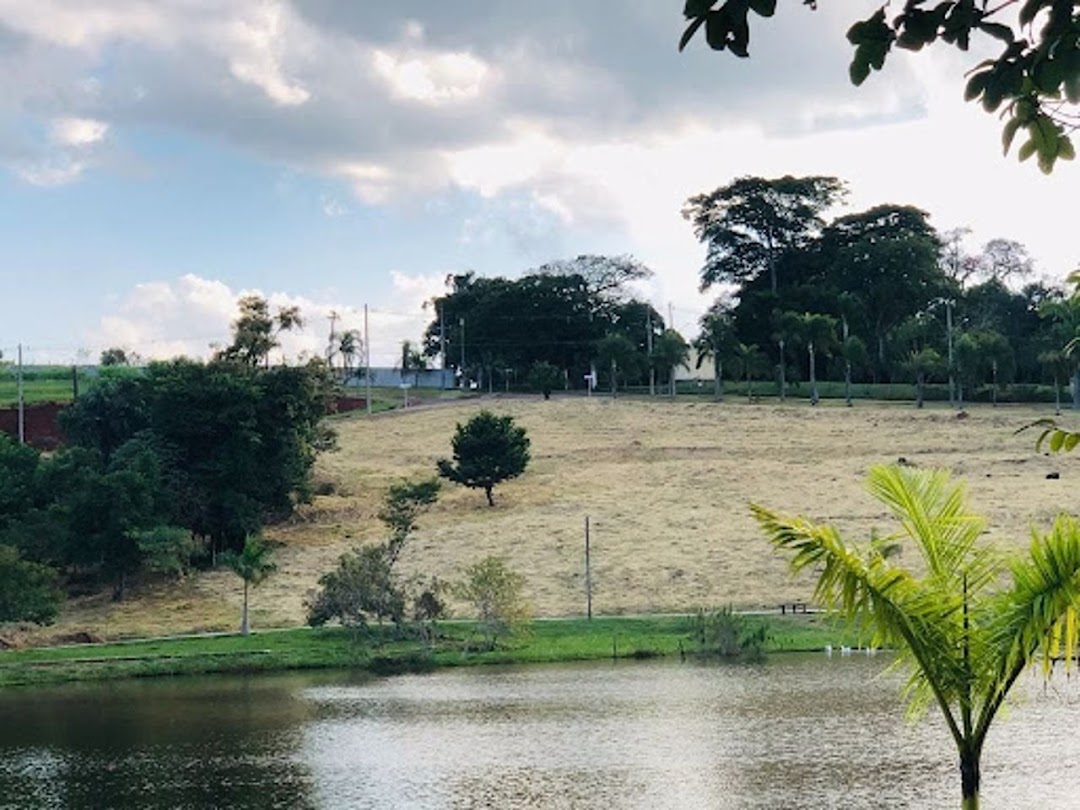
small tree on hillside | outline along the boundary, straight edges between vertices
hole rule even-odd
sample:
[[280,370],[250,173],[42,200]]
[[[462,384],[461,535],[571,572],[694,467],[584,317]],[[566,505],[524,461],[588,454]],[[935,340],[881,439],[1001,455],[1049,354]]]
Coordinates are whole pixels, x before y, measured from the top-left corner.
[[531,389],[541,392],[545,400],[549,399],[553,390],[563,383],[563,372],[554,365],[546,361],[537,361],[530,369],[528,380]]
[[466,569],[464,580],[455,586],[454,593],[457,597],[470,603],[476,612],[479,631],[485,636],[486,649],[494,649],[500,637],[511,635],[529,618],[529,610],[522,593],[525,583],[524,576],[508,568],[503,560],[497,557],[489,556]]
[[250,631],[248,608],[249,587],[258,585],[277,570],[277,566],[270,560],[276,546],[264,540],[259,535],[253,534],[246,537],[243,549],[240,553],[226,552],[223,556],[224,563],[243,580],[243,597],[242,618],[240,631],[242,635],[248,635]]
[[[320,589],[308,601],[308,623],[316,627],[336,618],[344,625],[363,629],[371,617],[381,622],[387,619],[397,625],[404,621],[408,602],[411,596],[411,583],[400,578],[395,570],[396,563],[406,543],[418,526],[418,517],[438,499],[440,481],[436,478],[415,482],[404,481],[389,488],[378,516],[391,532],[385,543],[365,546],[342,555],[336,569],[325,574],[319,580]],[[434,579],[425,590],[413,597],[414,615],[418,621],[432,621],[442,615],[444,607],[440,598],[441,583]]]
[[485,410],[477,414],[464,425],[458,424],[452,441],[453,462],[444,458],[437,461],[438,475],[471,488],[483,488],[490,506],[494,506],[492,490],[497,483],[517,477],[524,471],[530,459],[529,448],[530,443],[524,428],[515,426],[512,416],[498,416]]

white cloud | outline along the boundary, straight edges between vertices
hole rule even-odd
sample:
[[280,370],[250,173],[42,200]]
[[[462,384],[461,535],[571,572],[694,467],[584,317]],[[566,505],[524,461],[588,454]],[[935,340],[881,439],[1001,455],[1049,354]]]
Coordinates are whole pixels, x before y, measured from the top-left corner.
[[87,166],[85,162],[77,160],[62,155],[52,158],[45,158],[34,162],[15,164],[15,171],[24,181],[32,185],[43,187],[61,186],[75,181],[82,175]]
[[375,48],[372,55],[372,65],[377,75],[387,84],[394,96],[398,98],[435,104],[467,101],[478,97],[489,68],[484,62],[467,52],[433,52],[403,53]]
[[323,196],[320,201],[323,213],[328,217],[334,219],[347,215],[350,210],[335,198]]
[[251,9],[248,15],[234,19],[226,29],[225,39],[230,50],[229,67],[232,75],[241,81],[259,87],[276,105],[291,106],[301,105],[311,98],[311,93],[298,82],[287,77],[283,63],[283,54],[287,48],[287,25],[296,23],[286,12],[286,6],[269,3]]
[[[283,357],[290,362],[326,354],[329,338],[331,312],[335,314],[335,333],[353,329],[364,332],[364,309],[279,291],[267,292],[256,289],[234,289],[220,280],[188,274],[175,280],[140,283],[112,304],[112,309],[85,339],[95,356],[106,347],[118,346],[148,359],[162,359],[183,355],[199,358],[209,358],[214,348],[228,344],[240,297],[253,294],[265,297],[273,311],[283,307],[298,306],[305,323],[301,329],[279,335],[281,346],[271,355],[274,362]],[[445,291],[443,275],[413,275],[393,271],[391,296],[369,309],[368,328],[372,344],[372,365],[392,366],[400,355],[401,341],[418,341],[434,313],[424,308],[424,303]]]
[[90,118],[67,117],[54,120],[50,127],[50,136],[53,143],[63,146],[76,147],[84,147],[98,143],[104,139],[109,129],[108,123]]

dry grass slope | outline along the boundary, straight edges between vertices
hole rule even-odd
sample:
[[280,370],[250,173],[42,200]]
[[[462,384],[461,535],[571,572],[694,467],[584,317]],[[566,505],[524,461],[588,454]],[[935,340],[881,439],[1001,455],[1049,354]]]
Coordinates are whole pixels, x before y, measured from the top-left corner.
[[[496,488],[496,508],[487,508],[482,492],[448,486],[403,557],[402,565],[412,573],[453,579],[468,563],[494,553],[528,576],[529,598],[539,615],[569,615],[583,612],[583,520],[589,514],[592,524],[594,611],[607,614],[686,610],[698,607],[771,605],[809,596],[808,583],[790,579],[783,561],[774,556],[747,514],[750,501],[836,523],[853,538],[866,537],[872,527],[892,529],[885,513],[864,493],[863,480],[870,465],[905,458],[911,465],[945,467],[966,478],[974,505],[988,516],[990,537],[1006,545],[1026,545],[1031,524],[1045,525],[1057,511],[1074,507],[1079,456],[1047,457],[1034,452],[1034,434],[1013,435],[1016,428],[1047,412],[1028,408],[978,408],[962,421],[947,409],[861,404],[850,410],[830,403],[813,409],[803,403],[787,405],[592,398],[540,400],[510,398],[457,403],[366,417],[359,413],[338,418],[340,450],[320,459],[316,477],[335,486],[333,495],[319,497],[293,521],[268,533],[287,544],[279,556],[279,572],[252,594],[255,626],[297,624],[303,620],[303,599],[321,574],[352,544],[380,539],[384,531],[375,516],[386,486],[399,478],[432,475],[436,458],[447,454],[454,426],[482,407],[509,414],[529,430],[534,458],[525,476]],[[89,629],[100,635],[232,628],[238,620],[240,590],[234,576],[220,572],[146,590],[120,606],[90,599],[66,612],[59,630]],[[1060,481],[1045,478],[1050,471],[1061,471]]]

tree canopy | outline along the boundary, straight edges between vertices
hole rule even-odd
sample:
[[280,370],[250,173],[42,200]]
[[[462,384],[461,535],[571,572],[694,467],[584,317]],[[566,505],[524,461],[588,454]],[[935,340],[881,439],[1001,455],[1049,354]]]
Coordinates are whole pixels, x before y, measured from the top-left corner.
[[550,363],[577,387],[591,368],[597,344],[607,332],[621,332],[644,358],[639,373],[647,369],[648,329],[663,332],[663,320],[650,305],[635,298],[629,284],[649,277],[652,271],[632,257],[583,255],[573,259],[550,262],[515,279],[480,277],[470,272],[448,277],[449,293],[434,300],[435,316],[424,333],[424,353],[431,358],[445,349],[445,363],[464,379],[486,379],[490,385],[495,375],[510,375],[515,381],[525,381],[536,363]]
[[[850,80],[860,86],[874,70],[881,70],[893,47],[917,51],[938,40],[966,52],[975,38],[1000,48],[1000,53],[975,65],[966,74],[964,97],[969,101],[978,101],[987,112],[997,114],[1005,121],[1002,138],[1006,154],[1022,129],[1026,138],[1017,151],[1021,162],[1035,155],[1041,171],[1051,173],[1058,160],[1072,160],[1076,153],[1070,136],[1080,119],[1075,108],[1080,102],[1080,0],[1009,0],[994,4],[972,0],[943,0],[928,8],[923,0],[907,0],[890,16],[888,3],[850,27],[846,37],[854,50],[849,70]],[[739,57],[749,56],[751,19],[773,17],[777,0],[685,0],[684,15],[689,22],[678,45],[681,51],[702,27],[709,46],[716,50],[727,50]],[[817,0],[803,0],[803,4],[816,9]],[[1006,15],[1018,7],[1015,20]]]
[[513,417],[507,415],[499,416],[483,409],[463,425],[459,423],[452,438],[453,460],[439,459],[437,465],[439,475],[467,487],[483,489],[490,507],[494,505],[492,490],[497,483],[517,477],[523,473],[530,459],[529,447],[530,442],[523,427],[515,425]]

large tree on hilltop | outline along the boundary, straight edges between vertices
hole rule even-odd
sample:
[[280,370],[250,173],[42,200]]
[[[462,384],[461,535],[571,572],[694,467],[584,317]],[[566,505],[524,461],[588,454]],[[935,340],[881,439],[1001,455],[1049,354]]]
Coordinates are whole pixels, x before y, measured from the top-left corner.
[[625,302],[631,293],[626,286],[633,282],[647,279],[653,277],[653,272],[648,266],[629,255],[612,256],[589,254],[584,254],[571,259],[553,261],[540,266],[532,273],[562,276],[580,276],[585,282],[590,295],[599,300],[615,303]]
[[776,293],[779,285],[778,268],[780,258],[786,251],[803,246],[823,225],[821,213],[840,200],[844,193],[844,183],[833,177],[785,177],[779,178],[742,177],[711,192],[690,197],[682,209],[683,217],[691,222],[696,238],[707,245],[707,257],[700,273],[702,291],[723,283],[743,284],[763,274],[769,277],[771,292]]
[[[1051,173],[1058,159],[1071,160],[1076,153],[1069,134],[1076,129],[1080,95],[1080,0],[1005,0],[992,4],[983,0],[944,0],[929,7],[921,0],[909,0],[891,7],[887,2],[866,19],[853,23],[846,35],[854,50],[849,72],[852,83],[860,86],[874,70],[880,70],[893,47],[917,51],[939,39],[966,52],[973,38],[996,40],[1000,53],[973,66],[966,76],[965,99],[980,102],[986,111],[999,114],[1004,119],[1003,144],[1007,153],[1019,131],[1024,130],[1025,138],[1017,153],[1021,161],[1035,155],[1041,171]],[[710,48],[729,51],[740,57],[748,56],[751,10],[759,17],[773,17],[777,0],[685,0],[684,15],[689,22],[679,44],[680,51],[702,27]],[[817,0],[803,0],[804,4],[816,9]]]
[[624,332],[645,351],[646,332],[651,310],[630,296],[623,283],[645,277],[649,271],[643,265],[625,257],[582,256],[570,261],[550,264],[517,279],[479,277],[470,272],[448,278],[449,293],[434,300],[436,316],[424,333],[424,352],[429,356],[437,355],[445,343],[447,366],[467,370],[499,360],[500,367],[511,369],[516,379],[524,380],[535,363],[547,362],[567,372],[572,384],[577,384],[589,370],[595,343],[609,330]]
[[862,304],[863,332],[874,336],[880,372],[887,372],[886,341],[889,333],[906,318],[926,308],[932,301],[954,291],[939,263],[940,242],[924,211],[910,206],[880,205],[866,211],[837,218],[822,234],[822,248],[831,269],[832,286],[840,293],[848,293]]

